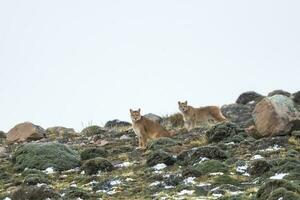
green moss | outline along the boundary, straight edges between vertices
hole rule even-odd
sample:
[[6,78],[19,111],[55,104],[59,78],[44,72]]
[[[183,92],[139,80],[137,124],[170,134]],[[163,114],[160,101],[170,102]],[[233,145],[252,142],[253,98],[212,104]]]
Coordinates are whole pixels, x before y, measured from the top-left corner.
[[39,183],[44,183],[49,184],[50,182],[47,176],[46,175],[36,174],[30,174],[26,176],[24,180],[24,184],[29,185],[35,185]]
[[41,144],[35,143],[30,143],[20,146],[13,154],[13,159],[14,166],[17,171],[21,171],[27,168],[38,169],[43,170],[49,167],[52,167],[59,171],[71,169],[79,166],[80,162],[79,155],[74,151],[65,145],[60,144],[56,143],[45,143]]
[[83,150],[80,154],[81,160],[86,160],[98,157],[106,157],[108,153],[104,148],[90,147],[92,148],[87,148]]
[[225,173],[228,172],[228,168],[226,165],[219,161],[215,160],[209,160],[202,163],[194,165],[194,166],[186,168],[183,172],[183,176],[194,176],[199,177],[197,176],[207,175],[210,173],[221,172]]
[[239,183],[239,181],[238,180],[231,177],[232,176],[225,175],[221,175],[223,176],[219,176],[214,179],[214,183],[219,184],[225,184],[238,185]]
[[152,150],[163,149],[171,146],[178,145],[179,143],[179,142],[171,138],[166,137],[162,137],[157,139],[156,139],[149,142],[148,145],[148,149]]

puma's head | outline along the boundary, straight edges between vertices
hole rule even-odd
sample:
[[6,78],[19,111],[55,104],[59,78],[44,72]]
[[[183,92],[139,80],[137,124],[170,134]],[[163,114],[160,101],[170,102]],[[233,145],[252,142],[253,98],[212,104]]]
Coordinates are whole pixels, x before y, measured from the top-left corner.
[[188,105],[187,101],[183,102],[178,101],[179,110],[184,113],[184,112],[188,111],[189,107],[188,109]]
[[130,109],[130,113],[132,121],[135,122],[141,119],[141,109],[137,109],[139,110],[135,111],[131,109]]

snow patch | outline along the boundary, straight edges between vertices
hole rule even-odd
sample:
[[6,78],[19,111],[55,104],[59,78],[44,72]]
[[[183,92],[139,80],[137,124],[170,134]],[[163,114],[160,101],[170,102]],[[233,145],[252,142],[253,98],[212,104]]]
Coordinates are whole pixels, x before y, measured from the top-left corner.
[[183,180],[184,184],[188,185],[189,184],[193,184],[197,183],[193,180],[197,177],[189,177]]
[[180,196],[187,195],[191,195],[196,191],[192,190],[183,190],[177,194]]
[[160,163],[152,167],[154,170],[159,171],[167,167],[167,165],[163,163]]
[[264,157],[258,154],[256,155],[255,155],[250,159],[252,160],[263,159]]
[[269,178],[273,180],[278,180],[282,179],[287,175],[290,173],[281,173],[277,174],[277,173],[273,176]]
[[43,171],[47,174],[54,174],[55,172],[53,167],[49,167],[47,168]]

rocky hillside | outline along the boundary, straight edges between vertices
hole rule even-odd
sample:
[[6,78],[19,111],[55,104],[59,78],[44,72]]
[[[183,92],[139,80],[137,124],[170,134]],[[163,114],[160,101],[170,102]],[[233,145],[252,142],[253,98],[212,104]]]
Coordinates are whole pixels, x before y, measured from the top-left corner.
[[[241,94],[235,103],[222,106],[222,112],[228,118],[228,122],[196,128],[188,132],[183,127],[183,121],[180,114],[162,117],[149,114],[148,117],[159,122],[164,126],[176,133],[172,138],[161,138],[150,142],[146,150],[137,149],[137,140],[130,123],[114,120],[107,123],[104,127],[94,126],[87,127],[77,134],[72,128],[54,127],[46,129],[28,122],[19,124],[7,133],[0,132],[0,199],[11,200],[78,199],[190,199],[281,200],[295,200],[300,199],[300,148],[299,113],[300,93],[291,94],[281,90],[270,92],[269,98],[251,91]],[[268,128],[269,132],[260,132],[264,127],[269,126],[275,129]],[[266,102],[268,109],[264,110],[265,106],[262,102]],[[274,112],[268,112],[274,107]],[[260,113],[265,113],[262,119]]]

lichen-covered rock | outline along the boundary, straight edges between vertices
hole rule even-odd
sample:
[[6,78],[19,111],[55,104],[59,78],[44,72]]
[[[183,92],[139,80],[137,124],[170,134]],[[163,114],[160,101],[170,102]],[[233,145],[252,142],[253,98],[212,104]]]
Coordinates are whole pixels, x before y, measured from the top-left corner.
[[284,135],[289,134],[292,130],[296,123],[299,123],[300,119],[300,114],[295,107],[291,99],[285,96],[281,95],[275,95],[271,97],[267,97],[262,100],[257,104],[256,104],[255,108],[253,112],[253,116],[255,124],[255,127],[258,133],[262,137],[266,137],[280,135]]
[[48,198],[51,199],[60,199],[60,195],[57,193],[51,188],[47,186],[39,186],[41,187],[35,186],[23,186],[19,188],[11,195],[11,199],[14,200],[19,200],[23,199],[30,200],[44,200]]
[[260,187],[256,195],[257,200],[264,200],[268,199],[273,196],[274,198],[274,192],[276,192],[276,196],[278,195],[278,191],[275,190],[281,188],[285,189],[283,194],[287,192],[286,191],[292,192],[294,195],[292,196],[296,196],[300,194],[300,189],[298,185],[294,184],[289,181],[285,180],[270,180],[268,181]]
[[183,176],[188,177],[197,177],[205,175],[208,175],[209,173],[222,172],[224,173],[228,171],[228,167],[224,164],[221,162],[217,160],[209,160],[204,162],[196,164],[191,167],[187,167],[183,172]]
[[262,99],[264,97],[256,92],[252,91],[247,91],[249,92],[245,92],[240,95],[236,101],[237,104],[241,104],[245,105],[252,101],[256,102]]
[[110,129],[116,128],[129,127],[131,126],[131,123],[125,121],[121,121],[117,119],[109,121],[105,124],[105,126],[103,127]]
[[[246,135],[242,135],[242,134],[244,131],[236,126],[236,125],[232,123],[226,122],[227,123],[222,123],[214,125],[211,129],[206,132],[206,136],[207,136],[209,142],[221,142],[219,141],[228,142],[241,142],[235,139],[234,137],[240,134],[240,135],[244,137]],[[235,141],[233,141],[234,139]]]
[[108,151],[107,152],[104,148],[100,147],[91,147],[84,149],[80,154],[81,160],[86,160],[98,157],[107,157]]
[[250,165],[250,167],[248,171],[249,171],[249,174],[256,176],[260,176],[267,172],[271,169],[272,165],[267,162],[266,160],[262,159],[257,159],[259,160],[254,160]]
[[25,168],[38,169],[43,170],[49,167],[53,167],[54,169],[59,171],[71,169],[80,166],[80,159],[78,154],[67,146],[62,144],[54,143],[30,143],[19,146],[13,154],[13,161],[15,169],[18,171],[24,170]]
[[291,93],[288,92],[283,90],[275,90],[271,92],[266,96],[270,97],[276,95],[281,95],[289,97],[291,96]]
[[241,104],[238,104],[234,103],[236,104],[231,104],[222,106],[221,109],[222,112],[225,117],[230,121],[238,125],[242,128],[245,128],[250,126],[254,124],[253,118],[252,115],[253,109],[254,111],[255,104],[249,104],[245,105]]
[[46,131],[41,127],[33,124],[29,122],[26,122],[18,124],[9,131],[6,136],[6,142],[9,144],[17,142],[22,142],[27,141],[38,140],[44,138],[46,135]]
[[85,173],[89,175],[96,174],[100,171],[112,171],[114,168],[112,164],[107,160],[103,158],[99,157],[91,159],[84,161],[84,162],[81,168],[85,171]]
[[147,113],[149,114],[145,114],[144,117],[145,117],[156,122],[161,123],[162,122],[162,118],[161,117],[157,115],[152,113]]
[[172,155],[161,150],[157,150],[159,151],[151,152],[150,154],[147,158],[147,160],[146,164],[151,167],[152,166],[157,165],[155,164],[163,163],[167,165],[172,165],[174,164],[176,160],[175,159]]
[[87,127],[82,130],[81,133],[81,134],[86,136],[88,137],[96,135],[100,135],[106,132],[104,129],[98,126],[94,125]]

